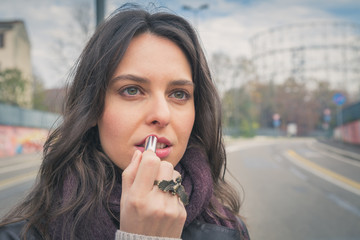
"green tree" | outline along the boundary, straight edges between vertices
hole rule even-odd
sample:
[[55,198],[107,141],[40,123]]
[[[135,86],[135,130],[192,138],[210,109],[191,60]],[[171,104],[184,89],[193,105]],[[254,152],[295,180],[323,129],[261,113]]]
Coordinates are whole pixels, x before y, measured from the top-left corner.
[[275,98],[276,104],[276,112],[280,114],[282,123],[282,128],[285,130],[287,124],[293,123],[297,124],[298,130],[299,135],[305,135],[314,129],[319,117],[318,113],[313,109],[315,108],[311,103],[311,97],[309,92],[304,82],[299,82],[292,78],[287,78],[283,84],[277,86],[277,90]]
[[15,69],[4,69],[6,70],[0,72],[0,102],[18,106],[22,106],[25,103],[24,98],[24,93],[26,89],[28,83],[27,82],[22,76],[22,74],[20,70],[13,68]]
[[256,108],[256,117],[257,121],[262,128],[272,128],[272,117],[275,112],[276,114],[276,98],[275,98],[277,90],[277,86],[270,81],[270,82],[266,84],[261,82],[254,80],[247,84],[247,88],[250,95],[255,108]]
[[251,61],[242,57],[236,58],[232,58],[221,52],[219,52],[212,55],[210,62],[211,69],[213,73],[213,77],[220,93],[222,99],[223,117],[223,124],[226,134],[239,135],[247,137],[251,137],[255,135],[255,132],[258,125],[256,120],[257,114],[257,109],[249,94],[248,88],[246,83],[253,81],[257,78],[255,69]]
[[330,87],[330,83],[325,81],[319,81],[318,80],[316,89],[312,91],[312,103],[316,108],[316,110],[319,114],[319,119],[318,123],[317,128],[321,129],[323,128],[324,118],[324,110],[328,108],[331,112],[331,120],[328,127],[332,128],[336,126],[336,118],[337,110],[338,110],[336,105],[333,101],[333,97],[335,93],[340,92],[344,95],[345,95],[347,99],[349,99],[348,94],[342,90],[338,89],[333,89]]
[[232,89],[226,92],[223,97],[222,101],[223,109],[223,120],[225,129],[227,129],[228,133],[232,135],[238,135],[246,137],[251,137],[255,136],[258,125],[256,119],[256,108],[246,88],[244,87]]
[[45,111],[48,111],[48,108],[46,104],[45,103],[45,92],[44,85],[42,79],[38,76],[34,76],[33,102],[33,109]]

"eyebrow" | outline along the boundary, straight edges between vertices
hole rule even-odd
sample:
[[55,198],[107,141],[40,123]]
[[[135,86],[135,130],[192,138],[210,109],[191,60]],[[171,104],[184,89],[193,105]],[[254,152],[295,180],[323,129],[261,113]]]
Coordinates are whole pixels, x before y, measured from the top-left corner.
[[192,81],[179,79],[180,80],[175,80],[170,82],[169,85],[172,86],[190,86],[194,87],[194,83]]
[[[144,84],[149,83],[150,81],[149,79],[131,74],[127,74],[123,75],[120,75],[115,77],[110,80],[110,83],[113,83],[117,81],[125,80],[129,80]],[[184,86],[186,85],[194,87],[194,85],[193,81],[186,80],[182,79],[178,79],[178,80],[171,81],[169,84],[169,86]]]
[[141,77],[130,74],[126,74],[124,75],[120,75],[115,77],[110,80],[110,83],[112,83],[123,80],[130,80],[141,83],[146,83],[150,82],[150,80],[146,78]]

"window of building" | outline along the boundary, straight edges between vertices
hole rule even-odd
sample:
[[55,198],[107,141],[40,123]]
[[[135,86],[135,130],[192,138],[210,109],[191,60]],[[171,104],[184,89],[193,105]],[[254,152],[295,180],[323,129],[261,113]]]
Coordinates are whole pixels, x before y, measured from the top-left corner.
[[0,48],[3,48],[4,46],[4,33],[0,33]]

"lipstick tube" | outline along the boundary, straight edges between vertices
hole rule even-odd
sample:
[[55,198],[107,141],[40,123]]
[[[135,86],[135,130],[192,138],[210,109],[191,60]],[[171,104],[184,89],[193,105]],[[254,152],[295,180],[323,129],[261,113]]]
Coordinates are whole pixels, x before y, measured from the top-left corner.
[[156,151],[157,137],[153,136],[150,136],[146,139],[145,144],[145,151],[148,150],[150,150],[154,152],[155,153]]

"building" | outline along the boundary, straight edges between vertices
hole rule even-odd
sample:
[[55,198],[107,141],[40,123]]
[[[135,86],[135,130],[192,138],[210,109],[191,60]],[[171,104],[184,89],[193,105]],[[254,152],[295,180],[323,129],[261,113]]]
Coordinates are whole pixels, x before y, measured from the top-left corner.
[[32,97],[33,79],[31,59],[31,47],[29,39],[24,22],[20,20],[16,20],[14,21],[0,21],[0,71],[7,69],[11,69],[15,68],[21,71],[23,79],[26,79],[28,83],[25,90],[20,106],[28,108],[32,107]]
[[264,82],[268,82],[281,83],[290,77],[300,82],[304,82],[310,89],[318,81],[325,81],[329,82],[332,88],[346,91],[352,96],[359,96],[360,90],[360,24],[348,22],[313,21],[276,27],[254,35],[250,40],[252,48],[252,60],[256,68],[259,75],[259,79]]

